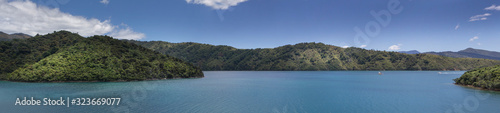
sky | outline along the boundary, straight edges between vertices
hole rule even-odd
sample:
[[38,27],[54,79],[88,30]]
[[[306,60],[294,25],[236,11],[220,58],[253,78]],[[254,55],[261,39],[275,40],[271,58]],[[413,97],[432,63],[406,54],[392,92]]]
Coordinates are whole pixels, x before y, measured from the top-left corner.
[[30,35],[45,34],[60,30],[67,30],[84,36],[107,35],[120,39],[131,39],[143,41],[194,42],[218,45],[227,45],[242,49],[261,48],[272,48],[290,44],[306,42],[318,42],[343,47],[356,47],[368,49],[391,51],[398,51],[417,50],[422,52],[437,51],[459,51],[470,47],[494,51],[500,51],[500,1],[496,0],[30,0],[0,0],[0,31],[8,33],[25,33]]

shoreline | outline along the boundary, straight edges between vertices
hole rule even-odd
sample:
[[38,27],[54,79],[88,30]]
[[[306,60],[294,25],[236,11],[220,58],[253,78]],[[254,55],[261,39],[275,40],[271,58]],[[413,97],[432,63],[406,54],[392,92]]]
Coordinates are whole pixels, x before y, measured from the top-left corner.
[[246,72],[244,71],[251,72],[260,72],[258,71],[267,72],[301,72],[326,72],[330,71],[343,72],[362,71],[374,71],[387,72],[404,71],[411,71],[434,72],[450,72],[465,71],[469,71],[467,70],[449,70],[445,71],[441,70],[205,70],[204,72],[224,71],[227,72]]
[[131,82],[146,81],[150,81],[163,80],[167,80],[184,79],[191,79],[204,78],[204,76],[200,77],[196,77],[182,78],[179,77],[175,78],[167,78],[153,79],[137,80],[122,80],[106,81],[41,81],[37,82],[21,81],[14,81],[4,80],[0,80],[1,81],[13,82],[24,83],[90,83],[107,82]]
[[454,83],[452,84],[457,85],[459,86],[471,88],[479,90],[490,91],[500,92],[500,89],[489,89],[478,87],[476,87],[472,85],[466,85]]

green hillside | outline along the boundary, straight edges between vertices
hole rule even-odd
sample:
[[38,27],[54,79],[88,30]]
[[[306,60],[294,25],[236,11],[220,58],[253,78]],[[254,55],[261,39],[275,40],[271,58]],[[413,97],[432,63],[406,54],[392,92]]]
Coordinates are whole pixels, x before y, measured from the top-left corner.
[[481,68],[476,69],[465,72],[460,78],[455,79],[456,84],[463,85],[470,85],[476,87],[492,90],[500,90],[500,65],[496,65],[498,66],[493,66],[489,67]]
[[410,55],[396,52],[392,52],[369,50],[358,48],[342,48],[321,43],[301,43],[294,45],[287,45],[270,49],[238,49],[228,46],[216,46],[207,44],[191,43],[173,43],[158,41],[145,42],[139,41],[127,41],[140,45],[158,52],[182,59],[195,65],[201,67],[202,70],[468,70],[476,68],[496,65],[500,64],[500,61],[494,60],[471,58],[453,58],[436,55],[426,54],[414,54]]
[[[6,56],[18,55],[26,59],[17,59],[14,57],[8,57],[0,64],[9,68],[2,71],[3,80],[17,81],[40,82],[67,81],[119,81],[142,80],[172,78],[180,78],[203,77],[201,70],[189,63],[183,62],[182,60],[152,51],[143,47],[117,40],[107,36],[95,36],[87,38],[83,38],[77,34],[62,31],[42,36],[38,36],[25,40],[20,40],[2,43],[4,45],[12,45],[6,47],[7,53],[2,52]],[[16,47],[28,47],[21,51],[11,48],[13,43],[19,43],[28,45]],[[30,41],[32,40],[39,40],[39,43]],[[7,66],[9,64],[15,64],[17,65]]]
[[9,41],[4,41],[0,42],[0,75],[5,75],[12,72],[20,67],[25,65],[32,64],[56,52],[62,48],[66,48],[80,41],[86,39],[80,36],[80,35],[65,31],[61,31],[45,35],[40,35],[33,38],[23,39],[16,39]]

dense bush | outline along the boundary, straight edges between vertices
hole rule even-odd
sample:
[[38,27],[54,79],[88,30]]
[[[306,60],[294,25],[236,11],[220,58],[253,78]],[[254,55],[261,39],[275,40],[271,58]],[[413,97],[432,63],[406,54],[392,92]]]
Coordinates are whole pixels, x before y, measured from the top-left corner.
[[72,33],[65,31],[59,31],[61,32],[56,32],[49,34],[41,36],[39,35],[32,38],[24,39],[16,39],[9,41],[0,41],[0,76],[5,75],[12,72],[22,66],[26,65],[30,65],[50,55],[55,53],[60,48],[66,48],[84,39],[84,38],[77,34]]
[[[10,70],[2,70],[3,74],[5,80],[18,81],[40,82],[63,81],[92,81],[143,80],[152,79],[175,78],[203,77],[203,74],[199,68],[195,67],[191,64],[176,58],[161,54],[137,45],[117,40],[107,36],[96,36],[85,38],[78,35],[63,31],[43,36],[38,36],[25,41],[19,40],[5,43],[7,44],[18,43],[29,45],[47,45],[45,46],[17,46],[20,47],[29,47],[26,49],[18,49],[15,51],[7,54],[7,56],[11,55],[20,56],[28,59],[8,59],[5,61],[14,60],[6,63],[19,63],[19,65],[14,65],[9,67]],[[40,40],[40,42],[31,42],[28,40]],[[62,37],[56,40],[50,37]],[[14,51],[11,48],[6,50]]]
[[454,80],[457,83],[455,84],[466,85],[472,85],[472,86],[486,89],[495,90],[500,90],[500,65],[495,66],[476,69],[465,72],[461,77]]

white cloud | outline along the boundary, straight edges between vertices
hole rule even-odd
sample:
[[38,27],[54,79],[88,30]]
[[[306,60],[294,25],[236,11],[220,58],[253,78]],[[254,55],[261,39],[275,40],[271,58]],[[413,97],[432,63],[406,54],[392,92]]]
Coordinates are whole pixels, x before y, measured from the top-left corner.
[[458,24],[455,26],[455,30],[458,30],[460,26],[460,24]]
[[476,36],[472,38],[468,41],[472,41],[471,42],[476,40],[480,38],[477,36]]
[[224,10],[229,8],[229,7],[238,5],[239,3],[247,1],[248,0],[186,0],[187,3],[199,4],[203,4],[207,6],[211,7],[215,9]]
[[486,14],[477,15],[470,17],[470,21],[469,19],[470,22],[474,21],[483,20],[487,20],[487,17],[492,15],[489,13],[484,13]]
[[101,0],[100,3],[108,5],[106,4],[109,4],[110,1],[108,0]]
[[361,45],[360,48],[364,48],[368,46],[366,45]]
[[[129,31],[129,35],[141,36],[142,33],[134,34],[132,33],[138,33],[132,31],[128,28],[124,29],[118,29],[121,27],[110,24],[110,20],[106,20],[102,21],[94,18],[86,18],[81,16],[77,16],[62,12],[56,8],[50,8],[43,6],[38,5],[28,0],[26,1],[16,1],[0,0],[0,31],[8,33],[25,33],[31,35],[41,34],[45,34],[50,33],[54,31],[65,30],[78,33],[83,36],[104,35],[112,32]],[[114,38],[123,38],[121,37],[129,38],[122,35],[118,35]]]
[[397,44],[399,45],[393,45],[388,48],[390,50],[399,50],[402,48],[399,48],[403,45],[401,44]]
[[481,45],[481,43],[476,43],[479,45]]
[[145,37],[145,34],[141,33],[135,32],[129,27],[125,25],[123,25],[127,28],[124,29],[116,30],[110,33],[109,35],[113,37],[120,37],[120,39],[130,39],[137,40]]
[[342,48],[349,48],[351,46],[342,46]]
[[486,10],[495,10],[500,11],[500,6],[493,5],[491,6],[484,9]]

